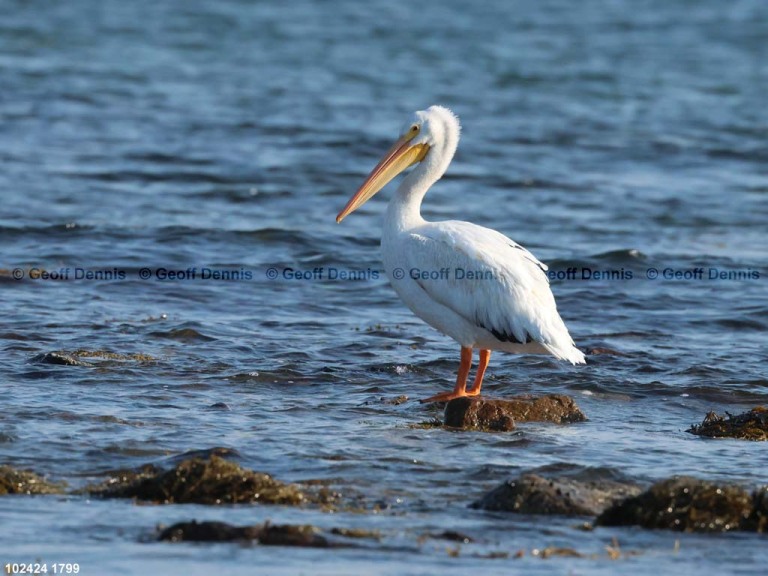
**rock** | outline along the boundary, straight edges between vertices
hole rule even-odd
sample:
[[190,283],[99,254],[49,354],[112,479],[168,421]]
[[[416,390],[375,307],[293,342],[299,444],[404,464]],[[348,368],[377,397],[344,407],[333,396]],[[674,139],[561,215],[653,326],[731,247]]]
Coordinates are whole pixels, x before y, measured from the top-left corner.
[[466,429],[475,429],[491,431],[510,431],[515,429],[515,422],[513,418],[506,410],[508,406],[508,401],[493,400],[489,401],[475,398],[460,398],[449,401],[446,406],[444,417],[444,426]]
[[205,342],[216,340],[214,338],[206,335],[192,328],[179,328],[166,331],[155,331],[150,333],[149,336],[152,337],[176,340],[188,342],[194,341]]
[[97,484],[92,484],[80,489],[74,490],[72,493],[82,495],[90,495],[106,497],[113,497],[110,492],[118,490],[132,484],[136,484],[139,480],[157,477],[164,470],[153,464],[145,464],[136,469],[115,469],[107,471],[108,477],[104,481]]
[[334,528],[324,533],[321,529],[311,525],[273,525],[268,521],[261,525],[237,526],[223,522],[211,521],[198,522],[194,521],[180,522],[166,528],[160,528],[157,537],[158,541],[180,542],[184,541],[195,542],[251,542],[263,545],[292,546],[318,548],[357,547],[350,539],[370,538],[378,540],[380,536],[378,531],[350,528]]
[[104,350],[92,350],[78,349],[71,353],[71,355],[77,358],[91,358],[105,360],[124,361],[147,362],[153,362],[157,360],[149,355],[141,353],[135,353],[125,354],[112,352]]
[[31,360],[31,362],[41,364],[63,365],[70,366],[92,366],[91,363],[79,360],[70,354],[63,352],[49,352],[34,356]]
[[508,399],[487,399],[480,397],[465,397],[454,399],[446,404],[444,422],[446,426],[465,429],[474,429],[496,431],[508,431],[515,428],[515,423],[532,421],[541,422],[568,423],[586,421],[586,417],[571,397],[557,394],[540,397],[520,397]]
[[308,547],[319,547],[326,548],[332,546],[326,537],[320,535],[320,529],[310,525],[271,525],[267,522],[263,527],[258,539],[260,544],[267,545],[297,546]]
[[760,406],[744,413],[735,416],[726,412],[727,418],[712,412],[708,413],[700,425],[691,425],[687,432],[705,437],[716,438],[732,438],[757,441],[768,441],[768,408]]
[[537,553],[532,555],[538,556],[544,559],[555,557],[560,557],[583,558],[585,555],[572,548],[548,546]]
[[430,538],[447,540],[467,544],[475,542],[475,539],[470,536],[460,532],[453,530],[445,530],[439,533],[430,534],[428,535]]
[[372,539],[379,540],[381,537],[381,533],[377,530],[373,530],[357,528],[332,528],[330,531],[331,534],[342,536],[349,538],[355,538]]
[[64,485],[50,482],[47,481],[33,472],[17,470],[9,466],[4,465],[0,467],[0,495],[17,494],[24,494],[28,495],[37,494],[60,494],[64,492]]
[[186,460],[193,459],[200,459],[207,460],[214,456],[230,460],[240,458],[241,456],[240,452],[235,449],[227,447],[215,446],[210,448],[196,449],[190,450],[164,458],[158,460],[152,465],[156,465],[162,469],[166,469],[170,467],[177,466]]
[[122,354],[101,350],[91,350],[79,349],[71,352],[65,351],[57,351],[38,354],[30,360],[35,363],[74,366],[84,366],[91,367],[97,364],[82,359],[86,358],[100,360],[106,360],[124,362],[124,361],[147,362],[155,361],[154,358],[148,355],[139,353],[133,354]]
[[596,347],[590,348],[585,351],[586,355],[591,356],[601,355],[614,356],[629,356],[626,353],[613,349],[605,347],[600,347]]
[[227,403],[223,402],[217,402],[207,407],[211,410],[216,410],[231,411],[231,408]]
[[158,471],[151,467],[145,467],[140,474],[116,479],[106,487],[95,487],[88,490],[91,494],[109,498],[135,498],[139,500],[163,503],[227,504],[256,502],[261,503],[298,505],[310,500],[297,486],[283,483],[266,474],[244,469],[237,464],[213,455],[209,459],[191,458],[183,461],[170,470]]
[[604,511],[597,519],[597,525],[610,526],[636,525],[652,529],[666,529],[685,532],[722,532],[736,530],[762,531],[766,529],[766,510],[762,508],[764,501],[764,493],[751,495],[744,489],[736,485],[720,484],[683,476],[664,480],[653,485],[647,491],[618,503]]
[[261,532],[259,526],[235,526],[224,522],[210,521],[198,522],[194,520],[189,522],[180,522],[161,530],[157,538],[160,541],[180,542],[184,541],[205,542],[221,542],[247,540],[256,540]]
[[438,428],[443,428],[443,422],[438,418],[436,417],[429,420],[414,424],[409,424],[408,427],[412,429],[421,429],[426,430]]
[[202,522],[192,521],[178,523],[161,530],[157,538],[160,541],[180,542],[184,541],[209,542],[251,541],[264,545],[275,545],[326,548],[339,545],[330,543],[327,538],[320,534],[320,530],[310,525],[273,525],[268,522],[262,525],[242,526],[236,526],[224,522],[206,521]]
[[578,516],[595,516],[616,502],[640,492],[640,488],[632,484],[600,479],[587,481],[570,478],[545,478],[539,475],[528,473],[517,479],[506,482],[493,490],[471,505],[472,508],[496,511],[506,511],[527,514],[553,514]]
[[389,397],[381,396],[376,399],[372,400],[367,400],[360,405],[364,406],[369,406],[381,404],[386,405],[390,405],[397,406],[402,404],[408,401],[409,397],[406,395],[400,395],[396,397]]

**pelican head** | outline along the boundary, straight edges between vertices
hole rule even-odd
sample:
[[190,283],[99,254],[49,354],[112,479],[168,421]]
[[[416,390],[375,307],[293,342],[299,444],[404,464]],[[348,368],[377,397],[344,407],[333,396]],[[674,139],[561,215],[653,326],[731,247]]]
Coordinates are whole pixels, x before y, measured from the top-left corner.
[[396,176],[411,166],[424,161],[428,164],[432,161],[436,164],[433,171],[438,173],[435,180],[441,176],[450,161],[457,146],[460,127],[458,119],[448,108],[435,105],[425,110],[415,112],[411,120],[406,126],[398,139],[371,172],[363,183],[336,218],[337,223],[341,222],[345,217],[360,207],[378,192]]

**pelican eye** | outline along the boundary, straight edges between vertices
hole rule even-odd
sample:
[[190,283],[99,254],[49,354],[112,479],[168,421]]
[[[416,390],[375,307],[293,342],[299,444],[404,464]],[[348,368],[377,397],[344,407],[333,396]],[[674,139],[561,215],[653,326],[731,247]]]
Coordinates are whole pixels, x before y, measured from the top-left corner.
[[409,133],[415,136],[419,132],[420,128],[419,125],[415,124],[414,124],[410,127],[409,132]]

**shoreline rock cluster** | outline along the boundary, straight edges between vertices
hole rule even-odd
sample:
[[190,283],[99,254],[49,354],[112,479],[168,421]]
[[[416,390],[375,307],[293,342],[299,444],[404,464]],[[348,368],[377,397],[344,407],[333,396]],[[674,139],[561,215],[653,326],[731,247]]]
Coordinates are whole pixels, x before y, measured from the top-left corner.
[[735,484],[717,483],[686,476],[673,477],[656,482],[644,490],[632,482],[600,478],[588,480],[564,477],[545,477],[531,472],[498,486],[470,506],[476,509],[538,515],[593,516],[595,526],[638,526],[648,529],[663,529],[681,532],[718,532],[739,531],[768,533],[768,485],[750,492]]
[[[590,526],[630,526],[686,532],[745,532],[768,533],[768,485],[750,491],[739,485],[681,476],[664,479],[645,487],[612,471],[576,467],[576,471],[543,469],[531,471],[498,486],[470,505],[474,509],[524,514],[593,517]],[[226,458],[237,458],[236,450],[217,448],[186,453],[156,464],[147,464],[133,470],[113,471],[105,481],[77,490],[67,490],[64,483],[52,482],[34,473],[0,465],[0,494],[76,494],[102,498],[125,498],[160,504],[192,503],[209,505],[254,504],[305,506],[326,510],[367,511],[360,501],[330,490],[323,482],[284,483],[263,472],[246,469]],[[245,541],[258,544],[331,548],[356,545],[355,538],[380,538],[374,531],[351,528],[320,529],[313,526],[263,523],[250,526],[236,526],[224,523],[193,520],[158,529],[153,539],[164,541]],[[508,399],[460,398],[445,405],[445,428],[499,432],[514,429],[517,422],[551,422],[559,424],[582,422],[587,418],[571,397],[560,395],[521,397]],[[741,415],[724,417],[708,414],[703,423],[688,432],[718,438],[734,429],[738,439],[760,439],[768,419],[768,409],[757,408]],[[472,540],[462,534],[463,543]]]

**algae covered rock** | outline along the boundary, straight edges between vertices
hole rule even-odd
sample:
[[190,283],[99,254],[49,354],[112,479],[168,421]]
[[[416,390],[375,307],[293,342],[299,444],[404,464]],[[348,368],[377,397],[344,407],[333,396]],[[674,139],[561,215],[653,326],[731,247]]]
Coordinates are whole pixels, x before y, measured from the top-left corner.
[[444,422],[445,426],[466,429],[497,431],[508,431],[515,428],[515,423],[524,422],[551,422],[560,424],[586,421],[586,417],[571,397],[558,394],[539,397],[519,397],[507,399],[488,399],[481,397],[463,397],[452,400],[446,404]]
[[101,350],[91,350],[79,349],[72,351],[57,351],[42,353],[35,356],[30,361],[34,363],[43,364],[71,366],[92,367],[99,364],[88,360],[119,362],[151,362],[156,360],[150,355],[138,353],[124,354]]
[[691,426],[687,431],[696,435],[713,438],[731,438],[758,441],[768,441],[768,408],[760,406],[744,413],[735,416],[726,412],[726,416],[721,416],[713,412],[708,413],[701,424]]
[[652,529],[666,529],[685,532],[721,532],[735,530],[756,530],[758,520],[755,505],[757,498],[739,486],[715,483],[688,477],[679,477],[660,481],[641,494],[627,499],[609,508],[598,517],[597,524],[607,526],[636,525]]
[[206,521],[202,522],[193,521],[177,523],[161,530],[157,537],[158,541],[181,542],[185,541],[198,542],[220,542],[243,541],[252,542],[264,545],[297,546],[303,547],[326,548],[333,546],[328,539],[322,535],[319,529],[310,525],[273,525],[268,522],[262,525],[236,526],[224,522]]
[[92,489],[91,494],[109,498],[135,498],[139,500],[163,503],[193,503],[208,504],[257,503],[298,505],[308,500],[307,496],[295,485],[283,483],[266,474],[245,469],[237,464],[213,455],[208,459],[194,458],[183,460],[170,470],[158,471],[151,467],[134,476],[126,475],[124,481],[118,480],[107,487]]
[[380,540],[379,531],[355,528],[333,528],[327,531],[311,525],[283,524],[273,524],[268,521],[262,524],[243,526],[236,526],[224,522],[210,521],[194,521],[180,522],[166,528],[159,528],[156,538],[160,541],[175,542],[236,542],[275,546],[289,546],[319,548],[359,547],[355,540],[366,539]]
[[505,511],[528,514],[585,515],[597,515],[608,507],[626,497],[638,494],[641,489],[636,485],[605,479],[583,480],[572,478],[545,478],[537,474],[529,473],[500,485],[471,505],[472,508],[497,511]]
[[0,495],[15,494],[60,494],[64,492],[64,485],[50,482],[39,476],[33,472],[18,470],[10,466],[4,465],[0,467]]

